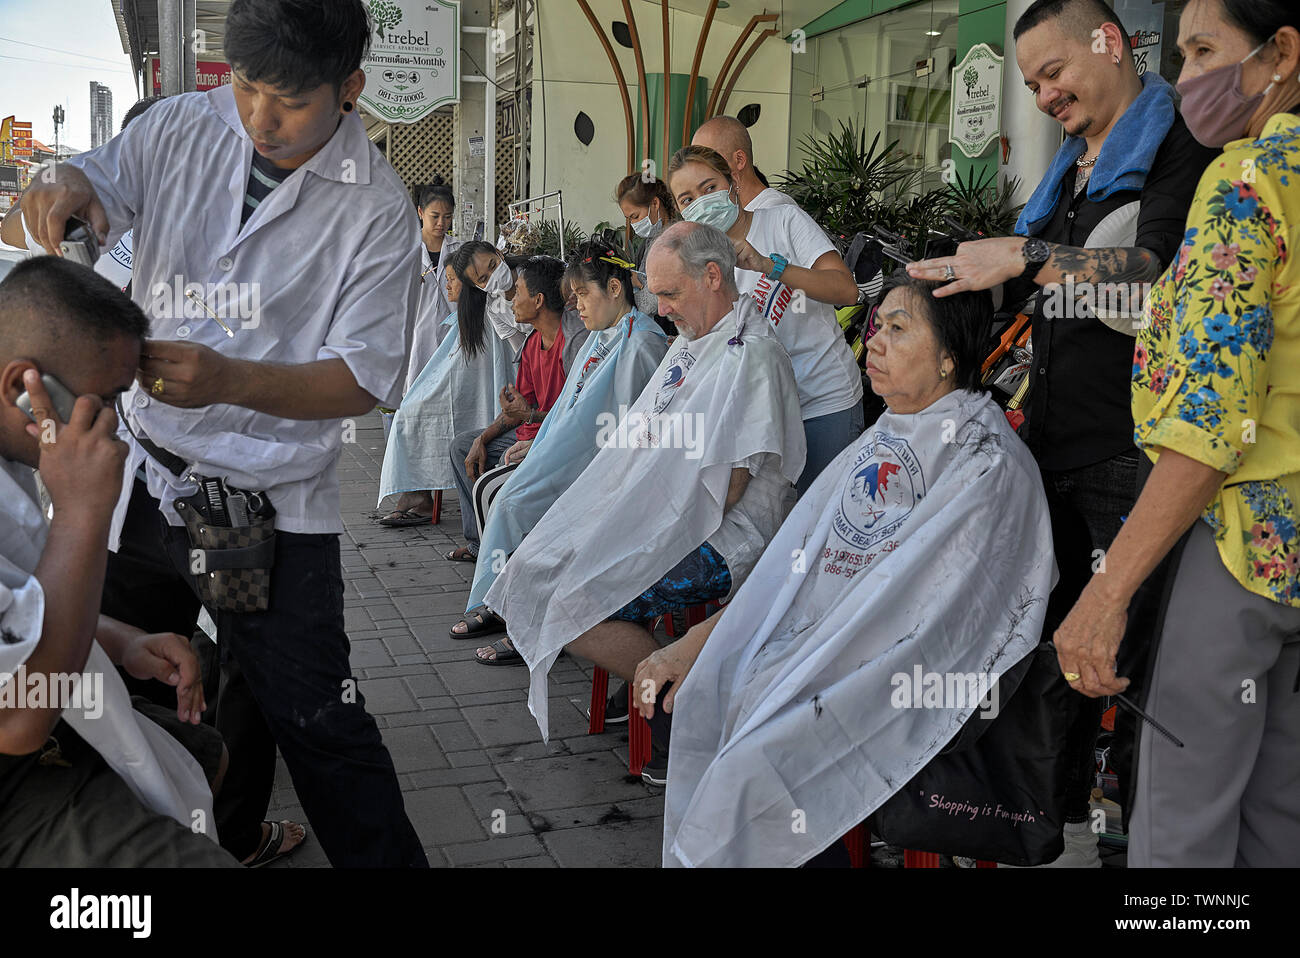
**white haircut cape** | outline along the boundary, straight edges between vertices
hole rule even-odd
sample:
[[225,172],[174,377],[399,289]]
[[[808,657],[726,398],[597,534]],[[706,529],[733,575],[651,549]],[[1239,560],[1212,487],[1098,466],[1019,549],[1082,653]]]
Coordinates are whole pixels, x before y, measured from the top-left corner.
[[558,497],[572,484],[596,455],[603,430],[637,399],[667,352],[667,338],[650,317],[632,310],[611,327],[591,333],[584,350],[570,369],[562,392],[543,421],[526,458],[509,477],[493,502],[484,528],[467,611],[479,606],[502,566]]
[[742,296],[707,335],[691,341],[679,335],[635,404],[588,467],[546,513],[507,563],[483,601],[508,623],[511,640],[531,670],[529,705],[545,740],[549,737],[547,674],[564,646],[613,614],[659,579],[720,527],[733,465],[766,452],[780,457],[780,473],[793,484],[805,464],[805,442],[791,363],[770,324],[759,314],[748,296]]
[[500,391],[505,385],[515,383],[512,347],[485,324],[482,351],[468,361],[460,345],[456,312],[443,321],[451,327],[404,398],[395,414],[383,460],[378,501],[398,492],[453,489],[456,483],[450,457],[451,441],[459,431],[485,428],[498,416]]
[[792,511],[711,634],[674,701],[662,859],[665,866],[797,866],[807,861],[873,812],[929,762],[975,711],[976,701],[953,707],[901,707],[896,676],[916,673],[1000,675],[1037,646],[1055,573],[1049,517],[1038,469],[998,407],[987,397],[959,390],[914,415],[887,414],[828,466]]

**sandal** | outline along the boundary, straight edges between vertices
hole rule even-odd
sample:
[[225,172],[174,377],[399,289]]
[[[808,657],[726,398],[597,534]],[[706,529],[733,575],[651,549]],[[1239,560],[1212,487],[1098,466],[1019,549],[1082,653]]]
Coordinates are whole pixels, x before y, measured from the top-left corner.
[[444,557],[447,561],[477,563],[477,556],[470,553],[468,549],[464,547],[460,547],[445,554]]
[[476,651],[475,660],[480,664],[488,666],[509,666],[526,664],[522,656],[513,647],[505,645],[508,636],[493,643],[488,647],[496,653],[494,658],[485,658]]
[[282,822],[263,822],[270,827],[269,835],[265,843],[254,857],[246,863],[245,867],[252,868],[260,868],[274,861],[292,854],[307,839],[307,830],[303,826],[303,840],[288,850],[281,852],[280,848],[287,833]]
[[459,632],[455,631],[455,625],[449,632],[449,637],[454,640],[460,640],[498,634],[506,631],[506,624],[500,617],[483,605],[468,612],[457,624],[462,624],[466,626],[465,631]]
[[432,523],[432,515],[422,515],[409,510],[397,510],[377,520],[380,525],[388,527],[405,527]]

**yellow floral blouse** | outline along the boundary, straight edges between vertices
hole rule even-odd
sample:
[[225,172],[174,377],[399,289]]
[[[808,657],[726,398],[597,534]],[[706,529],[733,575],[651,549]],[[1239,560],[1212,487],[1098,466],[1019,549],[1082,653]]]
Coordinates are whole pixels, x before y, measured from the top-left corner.
[[1279,113],[1269,120],[1260,139],[1233,141],[1201,177],[1178,256],[1153,289],[1135,349],[1132,391],[1135,442],[1155,460],[1161,447],[1174,450],[1229,475],[1203,517],[1213,530],[1226,568],[1246,589],[1281,603],[1300,607],[1300,535],[1297,512],[1300,501],[1300,268],[1289,252],[1300,228],[1300,116]]

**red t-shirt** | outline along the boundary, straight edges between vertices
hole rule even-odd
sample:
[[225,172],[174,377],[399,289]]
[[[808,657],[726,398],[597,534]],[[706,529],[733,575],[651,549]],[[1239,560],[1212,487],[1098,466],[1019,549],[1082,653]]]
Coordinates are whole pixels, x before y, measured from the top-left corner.
[[[523,348],[517,380],[516,387],[528,403],[544,413],[549,411],[561,394],[566,377],[562,365],[562,356],[565,340],[562,328],[549,349],[542,349],[542,339],[540,334],[530,335]],[[534,439],[541,425],[524,423],[516,428],[516,440],[523,441]]]

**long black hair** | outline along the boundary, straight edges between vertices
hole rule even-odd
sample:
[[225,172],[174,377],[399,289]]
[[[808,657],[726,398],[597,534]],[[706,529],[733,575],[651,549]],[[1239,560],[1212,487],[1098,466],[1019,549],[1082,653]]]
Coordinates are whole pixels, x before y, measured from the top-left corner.
[[610,280],[617,279],[622,285],[624,305],[627,310],[635,309],[636,303],[631,270],[612,260],[622,260],[621,254],[610,244],[600,239],[593,239],[577,250],[567,267],[565,278],[576,287],[592,281],[608,294]]
[[486,349],[486,310],[487,294],[469,280],[466,272],[472,261],[473,255],[472,244],[467,243],[451,254],[448,264],[461,282],[461,289],[457,304],[457,321],[460,345],[468,362]]

